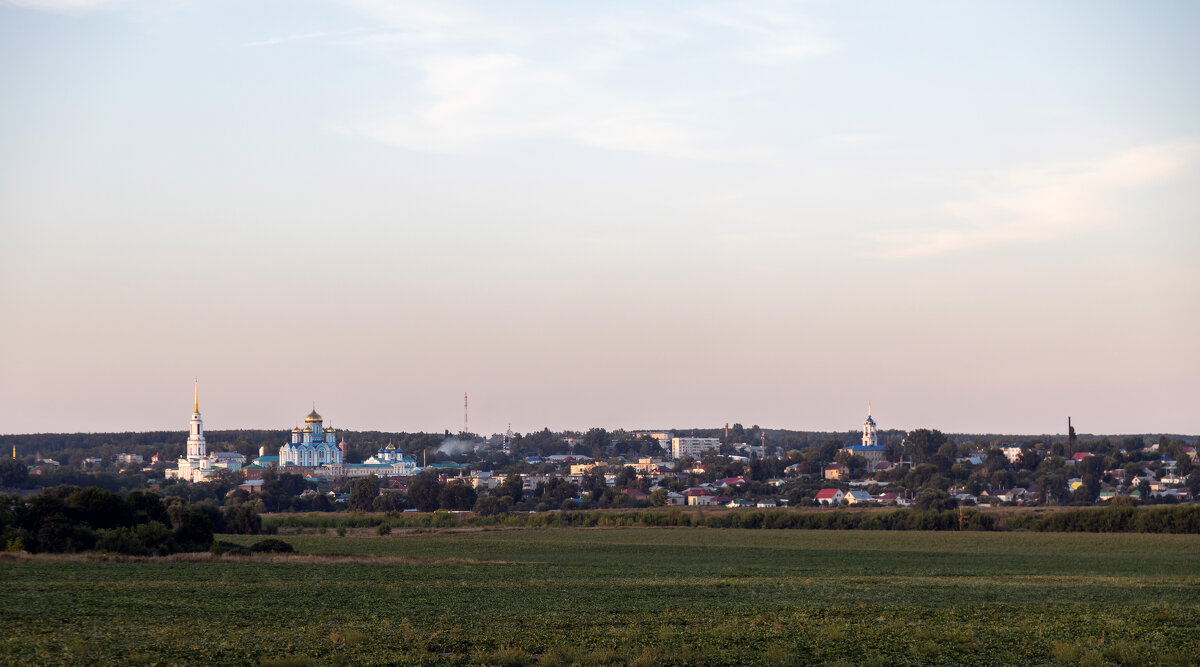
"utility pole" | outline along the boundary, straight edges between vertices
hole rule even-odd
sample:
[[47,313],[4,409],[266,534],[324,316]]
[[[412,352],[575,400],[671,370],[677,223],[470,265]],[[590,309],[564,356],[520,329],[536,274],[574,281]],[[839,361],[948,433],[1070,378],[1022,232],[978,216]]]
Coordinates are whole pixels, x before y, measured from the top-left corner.
[[468,407],[468,395],[465,391],[464,396],[464,434],[470,434],[469,428]]

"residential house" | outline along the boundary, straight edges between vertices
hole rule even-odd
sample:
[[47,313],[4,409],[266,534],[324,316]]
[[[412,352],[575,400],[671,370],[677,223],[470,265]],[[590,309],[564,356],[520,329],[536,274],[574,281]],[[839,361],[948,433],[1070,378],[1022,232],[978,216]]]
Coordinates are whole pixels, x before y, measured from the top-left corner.
[[704,505],[708,505],[712,504],[712,498],[714,494],[711,489],[700,487],[693,487],[684,491],[683,495],[687,500],[688,506]]
[[260,492],[264,483],[264,479],[258,478],[256,479],[248,479],[238,485],[238,489],[251,493],[256,492]]
[[647,493],[643,492],[638,489],[629,488],[624,490],[624,494],[633,500],[644,501],[648,500],[649,496]]
[[815,499],[819,504],[826,505],[839,505],[842,501],[845,495],[843,491],[839,489],[821,489],[816,495]]
[[591,463],[571,464],[570,467],[570,475],[583,475],[588,473],[593,469],[601,465],[599,462],[589,462]]
[[866,504],[874,504],[875,499],[871,494],[864,490],[858,489],[853,489],[844,494],[844,499],[849,505]]
[[877,495],[875,499],[877,503],[888,505],[893,504],[899,504],[899,501],[902,500],[900,492],[885,492]]
[[1014,487],[1013,488],[1003,492],[996,497],[1003,502],[1018,502],[1025,499],[1028,491],[1024,488]]
[[835,463],[824,467],[823,472],[823,478],[829,480],[844,480],[848,478],[849,474],[849,470],[846,466],[839,463]]

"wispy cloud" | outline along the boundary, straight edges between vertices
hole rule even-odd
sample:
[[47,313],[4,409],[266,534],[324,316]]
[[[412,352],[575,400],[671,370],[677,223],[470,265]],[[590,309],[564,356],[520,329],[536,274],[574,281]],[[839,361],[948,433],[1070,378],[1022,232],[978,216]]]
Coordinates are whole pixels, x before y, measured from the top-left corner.
[[745,36],[746,46],[738,55],[744,62],[757,65],[782,65],[804,60],[834,52],[837,46],[832,40],[819,34],[809,26],[805,20],[793,12],[765,8],[754,10],[738,5],[704,7],[693,11],[693,15],[703,22],[740,33]]
[[832,141],[840,144],[851,145],[868,145],[881,143],[889,139],[888,136],[875,134],[837,134],[828,138]]
[[426,0],[407,0],[403,3],[389,0],[341,0],[343,4],[367,17],[386,30],[369,36],[364,42],[386,43],[392,41],[408,44],[445,45],[457,45],[485,43],[511,48],[525,39],[527,28],[491,18],[486,15],[450,2],[430,2]]
[[423,100],[413,111],[384,113],[356,124],[354,130],[378,141],[405,148],[439,153],[462,154],[487,150],[489,144],[540,137],[559,137],[601,149],[642,152],[687,157],[702,157],[704,153],[696,136],[669,117],[670,102],[654,106],[586,86],[568,69],[526,59],[511,53],[496,53],[477,56],[449,56],[424,59],[418,64],[424,75]]
[[[773,64],[802,59],[830,48],[809,36],[790,15],[762,12],[744,17],[721,5],[710,11],[651,11],[635,8],[582,16],[577,13],[513,25],[503,13],[439,3],[392,3],[379,0],[343,0],[387,29],[354,39],[362,47],[388,52],[394,62],[419,73],[420,88],[399,90],[392,109],[375,109],[342,126],[345,131],[402,148],[440,153],[459,154],[489,151],[495,144],[537,138],[559,139],[594,148],[692,158],[721,158],[762,153],[753,149],[721,150],[696,121],[706,101],[672,94],[669,86],[654,86],[639,64],[645,51],[669,52],[674,47],[711,36],[713,28],[726,32],[725,48],[747,48],[737,59],[742,63]],[[720,96],[713,88],[706,95]]]
[[105,9],[130,4],[130,0],[2,0],[4,3],[33,9],[70,14],[100,9]]
[[317,31],[302,33],[295,33],[267,38],[246,43],[244,46],[249,47],[258,47],[271,46],[294,42],[299,42],[316,40],[330,38],[338,38],[362,32],[362,29],[356,28],[338,31]]
[[1002,185],[991,189],[975,199],[947,204],[944,208],[949,217],[958,221],[954,226],[890,233],[875,237],[877,247],[871,256],[890,259],[917,259],[1004,245],[1045,242],[1070,236],[1098,226],[1113,224],[1112,204],[1123,193],[1154,185],[1176,176],[1195,162],[1200,152],[1200,140],[1187,139],[1140,147],[1090,163],[1025,170],[1011,173]]

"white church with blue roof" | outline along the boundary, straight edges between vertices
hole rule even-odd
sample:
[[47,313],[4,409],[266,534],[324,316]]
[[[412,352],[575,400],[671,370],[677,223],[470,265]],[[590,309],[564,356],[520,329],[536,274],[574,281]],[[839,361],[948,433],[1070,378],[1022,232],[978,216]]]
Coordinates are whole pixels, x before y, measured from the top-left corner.
[[277,457],[261,455],[254,463],[260,467],[305,468],[312,469],[312,473],[334,479],[341,477],[354,478],[375,475],[379,477],[412,476],[420,472],[417,462],[393,443],[381,448],[372,456],[362,463],[344,463],[344,457],[346,445],[344,440],[338,441],[339,432],[334,429],[325,427],[323,417],[315,411],[315,407],[306,417],[304,429],[297,427],[293,429],[291,442],[281,446]]
[[876,423],[871,415],[871,407],[868,403],[868,415],[862,426],[862,444],[846,447],[839,450],[862,457],[871,465],[885,460],[884,447],[878,444],[877,428]]
[[296,427],[292,432],[292,440],[279,448],[279,466],[318,467],[324,465],[338,465],[342,463],[344,452],[343,444],[337,443],[337,430],[324,428],[323,418],[314,409],[305,417],[305,428]]

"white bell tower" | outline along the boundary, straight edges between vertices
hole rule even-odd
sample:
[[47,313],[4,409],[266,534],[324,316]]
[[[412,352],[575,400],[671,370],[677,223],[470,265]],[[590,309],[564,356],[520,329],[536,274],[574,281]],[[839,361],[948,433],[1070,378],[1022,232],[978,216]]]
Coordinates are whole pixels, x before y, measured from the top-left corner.
[[869,401],[868,406],[868,415],[863,425],[862,436],[862,446],[876,447],[878,443],[876,424],[871,415],[871,405]]
[[206,444],[203,432],[203,428],[201,416],[198,407],[198,380],[197,378],[194,389],[194,409],[190,421],[189,436],[187,442],[187,459],[202,459],[206,457]]

